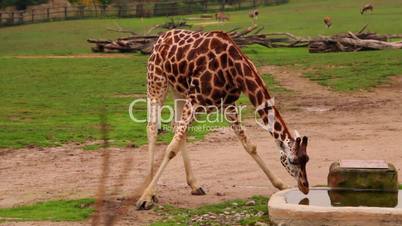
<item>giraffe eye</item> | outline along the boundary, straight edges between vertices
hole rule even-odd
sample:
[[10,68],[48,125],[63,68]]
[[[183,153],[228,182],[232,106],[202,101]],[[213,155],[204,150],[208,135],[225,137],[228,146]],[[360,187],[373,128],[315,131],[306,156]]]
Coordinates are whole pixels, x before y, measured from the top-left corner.
[[299,160],[296,158],[288,158],[289,162],[293,165],[299,165]]

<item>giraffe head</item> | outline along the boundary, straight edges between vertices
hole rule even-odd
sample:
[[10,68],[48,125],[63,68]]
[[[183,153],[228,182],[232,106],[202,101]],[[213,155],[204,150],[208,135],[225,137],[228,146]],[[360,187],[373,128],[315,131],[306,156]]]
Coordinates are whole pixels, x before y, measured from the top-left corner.
[[282,148],[281,155],[281,164],[285,167],[289,174],[297,180],[299,190],[306,194],[309,192],[309,185],[307,177],[306,169],[306,165],[309,160],[309,158],[306,151],[308,142],[308,138],[305,136],[301,137],[297,131],[295,131],[296,135],[296,139],[292,139],[285,143]]

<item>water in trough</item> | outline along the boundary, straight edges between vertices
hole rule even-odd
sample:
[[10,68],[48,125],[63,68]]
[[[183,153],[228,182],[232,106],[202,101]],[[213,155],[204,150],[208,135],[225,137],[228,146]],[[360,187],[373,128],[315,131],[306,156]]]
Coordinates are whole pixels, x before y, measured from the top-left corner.
[[297,190],[291,190],[285,194],[286,202],[292,204],[309,205],[313,206],[330,207],[344,207],[348,206],[353,207],[361,206],[372,207],[379,207],[402,208],[402,190],[399,190],[399,192],[387,192],[369,191],[351,190],[347,190],[327,189],[323,188],[321,189],[311,189],[309,194],[305,195]]

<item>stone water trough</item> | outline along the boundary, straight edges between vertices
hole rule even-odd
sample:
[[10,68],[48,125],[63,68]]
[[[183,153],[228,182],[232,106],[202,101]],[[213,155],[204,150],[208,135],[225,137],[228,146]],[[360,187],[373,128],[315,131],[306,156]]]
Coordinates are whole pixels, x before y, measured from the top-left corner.
[[317,226],[327,225],[354,226],[377,226],[381,225],[390,226],[398,226],[402,225],[402,190],[398,190],[398,182],[397,171],[393,165],[379,160],[366,161],[354,160],[341,160],[332,164],[328,176],[328,187],[318,187],[310,188],[309,194],[305,195],[296,188],[289,189],[278,192],[271,196],[268,205],[270,219],[273,223],[278,225]]

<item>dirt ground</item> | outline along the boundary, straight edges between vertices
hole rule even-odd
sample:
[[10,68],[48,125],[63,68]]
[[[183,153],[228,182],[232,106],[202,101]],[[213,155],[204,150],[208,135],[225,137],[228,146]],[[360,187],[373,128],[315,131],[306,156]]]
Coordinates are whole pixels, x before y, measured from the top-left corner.
[[[297,129],[301,134],[309,136],[310,140],[308,151],[310,158],[308,165],[308,175],[311,185],[325,185],[329,166],[334,161],[341,159],[383,159],[394,164],[399,172],[399,180],[402,181],[401,169],[402,165],[402,76],[396,77],[388,84],[369,91],[363,91],[350,94],[335,93],[304,78],[300,72],[285,67],[267,66],[260,68],[261,72],[273,74],[282,86],[294,92],[290,94],[276,96],[276,101],[290,129]],[[180,155],[170,162],[158,185],[159,204],[170,204],[182,207],[192,207],[234,198],[246,198],[256,194],[269,195],[277,191],[270,183],[263,173],[244,150],[230,129],[220,129],[207,136],[204,140],[188,144],[194,172],[200,183],[208,193],[206,196],[190,196],[190,190],[186,185],[182,160]],[[52,199],[69,199],[87,197],[94,197],[97,189],[102,159],[100,153],[95,151],[83,151],[81,145],[68,145],[61,147],[42,149],[0,150],[0,208]],[[134,160],[128,179],[118,196],[123,197],[131,194],[141,182],[145,174],[147,155],[147,146],[133,149],[125,148],[112,150],[111,181],[107,187],[110,191],[113,185],[121,183],[117,179],[128,156],[133,156]],[[279,162],[279,153],[270,135],[255,124],[254,119],[250,119],[245,122],[249,136],[257,145],[258,151],[274,173],[291,186],[296,186],[295,182],[286,172]],[[144,225],[158,217],[153,211],[136,211],[132,207],[128,215],[119,224],[124,225]],[[18,223],[6,222],[5,225],[44,225],[44,222],[30,222]],[[88,225],[90,221],[74,223],[46,223],[45,225]],[[167,145],[158,145],[159,154]],[[225,196],[217,196],[216,192],[223,192]]]

